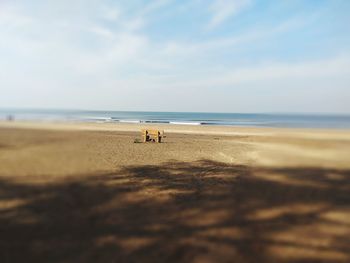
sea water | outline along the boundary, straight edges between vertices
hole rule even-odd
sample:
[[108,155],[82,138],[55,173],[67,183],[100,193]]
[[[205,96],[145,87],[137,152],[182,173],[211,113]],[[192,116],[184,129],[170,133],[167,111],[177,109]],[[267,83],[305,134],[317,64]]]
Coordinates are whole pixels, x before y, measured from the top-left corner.
[[10,116],[16,120],[49,121],[71,121],[92,122],[115,123],[145,123],[183,125],[209,125],[232,126],[261,127],[277,127],[300,128],[331,128],[350,129],[350,115],[294,114],[281,114],[235,113],[207,113],[185,112],[153,112],[131,111],[93,111],[71,110],[30,110],[8,109],[0,109],[0,120],[6,120]]

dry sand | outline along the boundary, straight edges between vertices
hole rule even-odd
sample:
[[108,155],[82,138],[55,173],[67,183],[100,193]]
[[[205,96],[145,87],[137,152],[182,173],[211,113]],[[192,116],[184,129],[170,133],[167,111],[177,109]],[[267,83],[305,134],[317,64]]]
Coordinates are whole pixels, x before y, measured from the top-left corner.
[[0,262],[350,262],[350,131],[287,129],[177,126],[161,125],[167,135],[164,144],[133,143],[143,125],[111,124],[0,122]]

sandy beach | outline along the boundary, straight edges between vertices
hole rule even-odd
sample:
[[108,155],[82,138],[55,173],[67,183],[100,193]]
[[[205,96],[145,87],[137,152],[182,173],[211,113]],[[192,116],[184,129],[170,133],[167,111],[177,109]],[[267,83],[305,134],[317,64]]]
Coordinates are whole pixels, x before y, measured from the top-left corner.
[[[342,130],[255,128],[207,126],[156,125],[93,123],[0,122],[0,248],[1,262],[350,262],[350,131]],[[165,131],[164,143],[134,143],[135,138],[140,138],[140,130],[145,127],[157,128]]]

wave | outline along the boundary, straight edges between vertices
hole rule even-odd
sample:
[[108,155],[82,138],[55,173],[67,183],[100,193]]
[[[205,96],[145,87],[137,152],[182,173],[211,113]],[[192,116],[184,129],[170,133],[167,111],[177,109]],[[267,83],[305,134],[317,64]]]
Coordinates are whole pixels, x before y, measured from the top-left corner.
[[125,123],[137,123],[152,124],[163,124],[182,125],[200,125],[204,124],[202,122],[186,121],[182,121],[164,120],[131,120],[112,118],[110,119],[114,122]]
[[142,121],[140,120],[115,120],[115,121],[123,123],[142,123]]
[[191,122],[175,121],[171,121],[168,123],[178,125],[202,125],[202,123],[200,122]]
[[112,118],[110,117],[99,117],[91,116],[93,117],[87,116],[79,116],[75,118],[74,117],[70,119],[73,119],[74,121],[74,119],[82,121],[91,121],[95,122],[93,121],[100,122],[111,122],[112,120]]
[[144,123],[148,123],[161,124],[169,124],[170,122],[171,121],[163,120],[147,120],[145,121],[144,122]]

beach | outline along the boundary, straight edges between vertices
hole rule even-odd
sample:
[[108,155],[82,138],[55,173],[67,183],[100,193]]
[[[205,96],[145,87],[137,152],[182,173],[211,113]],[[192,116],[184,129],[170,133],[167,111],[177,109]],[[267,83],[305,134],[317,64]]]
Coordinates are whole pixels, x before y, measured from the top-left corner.
[[[212,126],[134,124],[110,123],[2,121],[0,127],[0,250],[2,262],[239,262],[350,262],[350,130],[269,128]],[[135,139],[141,139],[140,131],[143,127],[164,130],[166,136],[163,143],[134,143]]]

